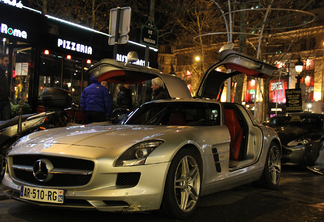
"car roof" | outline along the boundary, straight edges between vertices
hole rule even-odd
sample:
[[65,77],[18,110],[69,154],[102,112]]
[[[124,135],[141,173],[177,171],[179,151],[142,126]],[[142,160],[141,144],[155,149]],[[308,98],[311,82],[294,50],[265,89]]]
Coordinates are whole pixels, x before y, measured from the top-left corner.
[[270,119],[275,118],[282,118],[292,116],[313,116],[324,117],[324,114],[316,113],[309,113],[301,112],[298,112],[294,113],[289,113],[277,115],[270,118]]

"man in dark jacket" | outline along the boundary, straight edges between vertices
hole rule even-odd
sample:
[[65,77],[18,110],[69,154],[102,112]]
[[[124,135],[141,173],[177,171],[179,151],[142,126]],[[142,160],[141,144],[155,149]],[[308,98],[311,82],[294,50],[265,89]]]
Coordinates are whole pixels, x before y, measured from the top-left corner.
[[120,90],[117,97],[117,102],[118,108],[130,109],[131,111],[132,107],[132,96],[130,88],[129,90],[130,85],[128,84],[123,84],[120,88]]
[[87,123],[107,121],[109,116],[110,116],[111,110],[111,101],[108,89],[103,86],[98,82],[96,78],[91,77],[91,82],[92,84],[85,88],[83,92],[82,92],[80,104],[83,113],[86,117]]
[[153,91],[152,94],[152,100],[169,99],[168,93],[167,92],[164,88],[164,82],[158,77],[153,79],[152,80],[152,85],[151,87]]
[[6,120],[10,119],[11,112],[10,99],[10,91],[8,81],[6,74],[6,71],[9,64],[9,57],[8,55],[4,53],[0,53],[0,120]]

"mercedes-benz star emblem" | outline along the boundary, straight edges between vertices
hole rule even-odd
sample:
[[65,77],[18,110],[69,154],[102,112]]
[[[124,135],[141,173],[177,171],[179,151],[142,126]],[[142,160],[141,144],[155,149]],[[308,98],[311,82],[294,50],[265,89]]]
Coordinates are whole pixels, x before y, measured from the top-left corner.
[[47,159],[40,159],[36,161],[33,166],[33,174],[36,179],[41,182],[46,182],[50,180],[53,176],[54,175],[49,172],[53,169],[53,164]]

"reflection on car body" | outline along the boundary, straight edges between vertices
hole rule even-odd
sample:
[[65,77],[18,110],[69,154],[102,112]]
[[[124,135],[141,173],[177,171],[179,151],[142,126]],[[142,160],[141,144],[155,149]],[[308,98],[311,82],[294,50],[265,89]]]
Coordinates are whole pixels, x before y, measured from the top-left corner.
[[290,113],[286,115],[280,115],[270,118],[268,125],[276,130],[281,140],[283,146],[282,159],[282,165],[291,165],[302,166],[313,165],[318,155],[320,149],[323,144],[324,126],[324,114],[304,113]]
[[[131,83],[159,77],[163,80],[172,99],[147,102],[131,113],[122,124],[113,125],[107,124],[85,125],[60,128],[34,133],[22,138],[12,146],[8,156],[5,175],[2,182],[8,196],[21,201],[46,206],[92,209],[111,212],[158,211],[166,216],[181,219],[190,216],[196,208],[201,196],[251,182],[259,186],[274,189],[278,187],[281,170],[281,143],[274,130],[259,123],[242,105],[216,101],[219,97],[223,82],[229,77],[243,73],[258,77],[270,76],[275,67],[230,50],[221,53],[221,60],[207,70],[195,98],[191,97],[184,81],[171,75],[161,74],[158,70],[130,65],[106,59],[89,69],[90,73],[100,80]],[[34,190],[41,193],[62,193],[63,200],[59,204],[42,197],[25,195],[25,190]],[[230,73],[218,71],[219,66],[233,69]],[[35,177],[36,170],[41,172]]]

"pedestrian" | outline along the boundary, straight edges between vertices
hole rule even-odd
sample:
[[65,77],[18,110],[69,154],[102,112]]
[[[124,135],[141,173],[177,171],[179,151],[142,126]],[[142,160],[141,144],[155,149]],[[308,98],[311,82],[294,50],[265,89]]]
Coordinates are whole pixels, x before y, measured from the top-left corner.
[[165,90],[164,83],[159,77],[152,79],[152,85],[151,87],[153,91],[152,94],[152,100],[166,99],[170,99],[169,98],[167,91]]
[[96,78],[94,78],[91,74],[91,84],[83,90],[81,97],[80,105],[83,113],[85,115],[87,123],[98,122],[102,122],[107,121],[110,115],[111,111],[111,101],[108,89],[101,85]]
[[10,90],[6,73],[8,65],[9,65],[9,55],[8,55],[4,53],[0,53],[0,120],[9,120],[10,118],[11,113],[10,96]]
[[108,86],[107,81],[101,81],[101,85],[108,89]]
[[120,88],[120,90],[117,96],[117,104],[118,108],[130,109],[131,111],[132,107],[132,94],[130,88],[130,84],[123,84]]
[[315,166],[307,166],[308,169],[312,171],[321,175],[324,175],[324,145],[322,145],[320,151],[319,150],[319,155],[316,160],[315,162]]

